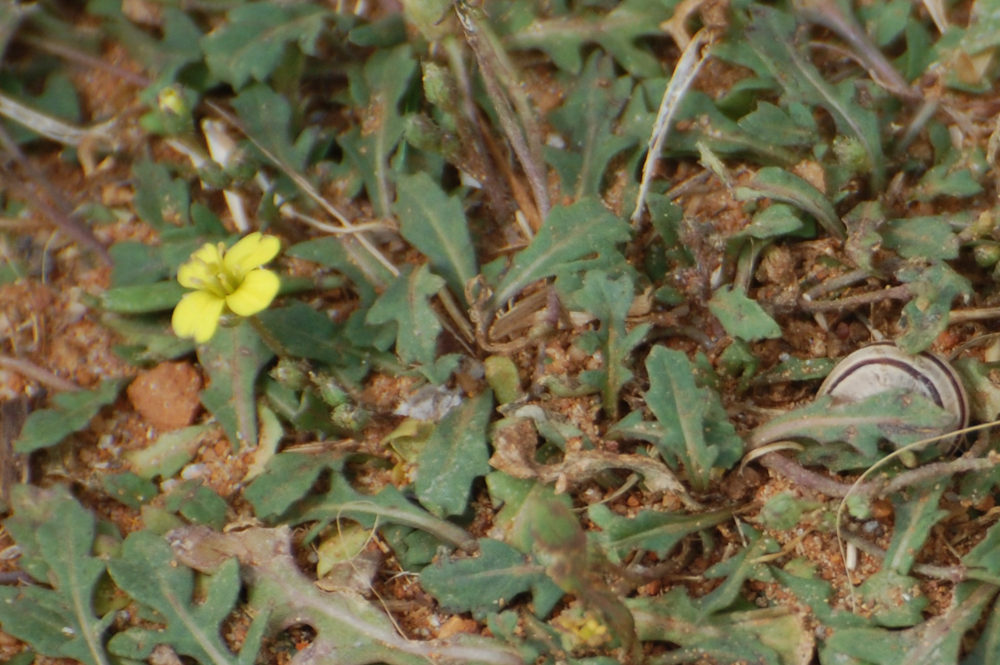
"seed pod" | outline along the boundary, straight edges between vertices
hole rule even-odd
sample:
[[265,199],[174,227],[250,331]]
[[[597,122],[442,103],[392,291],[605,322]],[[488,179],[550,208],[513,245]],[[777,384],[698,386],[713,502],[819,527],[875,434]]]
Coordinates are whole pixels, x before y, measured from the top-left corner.
[[819,395],[827,394],[849,401],[857,401],[888,390],[903,388],[921,395],[956,416],[958,429],[968,426],[969,416],[968,397],[959,376],[949,363],[935,354],[926,351],[916,355],[907,354],[891,342],[881,342],[860,349],[850,354],[834,367],[819,389]]

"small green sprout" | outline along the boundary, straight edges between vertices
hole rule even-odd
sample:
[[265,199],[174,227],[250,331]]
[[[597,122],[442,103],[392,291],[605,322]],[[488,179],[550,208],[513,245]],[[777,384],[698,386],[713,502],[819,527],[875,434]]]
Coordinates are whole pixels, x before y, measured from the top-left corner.
[[206,343],[214,334],[221,318],[226,310],[243,317],[251,316],[267,308],[278,293],[280,282],[277,273],[260,267],[275,258],[280,249],[280,241],[275,237],[255,232],[243,238],[227,250],[223,243],[202,245],[178,271],[178,281],[182,286],[196,290],[185,295],[174,309],[171,323],[175,332],[179,337],[193,337],[196,343]]

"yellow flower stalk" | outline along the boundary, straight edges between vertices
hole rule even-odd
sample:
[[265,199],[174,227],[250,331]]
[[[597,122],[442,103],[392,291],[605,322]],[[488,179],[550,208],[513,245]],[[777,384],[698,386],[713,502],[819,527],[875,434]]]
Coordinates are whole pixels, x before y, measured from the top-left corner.
[[192,337],[198,343],[205,343],[215,334],[220,320],[226,310],[243,317],[250,316],[267,308],[278,293],[280,281],[276,273],[261,267],[273,259],[280,250],[280,241],[276,237],[254,232],[243,238],[227,250],[223,243],[204,245],[193,254],[190,260],[179,267],[177,280],[182,286],[196,290],[183,296],[173,312],[172,327],[179,337]]

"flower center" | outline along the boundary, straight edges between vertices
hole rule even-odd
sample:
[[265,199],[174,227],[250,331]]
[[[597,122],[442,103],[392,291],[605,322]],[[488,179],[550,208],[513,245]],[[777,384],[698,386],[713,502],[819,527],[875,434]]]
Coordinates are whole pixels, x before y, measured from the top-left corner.
[[241,277],[228,270],[223,266],[219,266],[219,270],[217,274],[220,286],[225,292],[225,296],[234,293],[238,288],[242,281]]

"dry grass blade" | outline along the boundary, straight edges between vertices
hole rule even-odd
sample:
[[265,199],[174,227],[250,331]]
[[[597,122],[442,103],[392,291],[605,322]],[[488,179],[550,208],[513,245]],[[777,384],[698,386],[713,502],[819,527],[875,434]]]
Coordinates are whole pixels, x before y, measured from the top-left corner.
[[474,15],[474,10],[458,2],[456,9],[467,40],[476,57],[488,95],[496,110],[501,126],[525,172],[534,196],[539,215],[543,219],[547,216],[550,206],[546,183],[545,171],[541,157],[540,131],[535,120],[534,111],[519,88],[512,64],[508,62],[502,50],[486,25]]
[[875,46],[865,31],[852,16],[845,13],[837,2],[828,0],[797,0],[794,4],[799,14],[807,20],[830,30],[839,36],[851,47],[853,55],[857,57],[875,81],[894,94],[906,100],[920,100],[923,96],[917,91],[911,88],[895,68]]
[[114,142],[113,128],[115,121],[111,120],[88,127],[78,127],[33,109],[0,92],[0,115],[20,124],[49,139],[65,145],[78,146],[88,142],[103,147],[111,147]]
[[703,48],[711,42],[711,33],[704,27],[691,38],[675,68],[661,101],[655,124],[648,143],[648,149],[643,166],[640,187],[631,217],[633,225],[637,225],[645,206],[645,202],[654,171],[654,165],[666,141],[672,121],[684,97],[709,55]]

